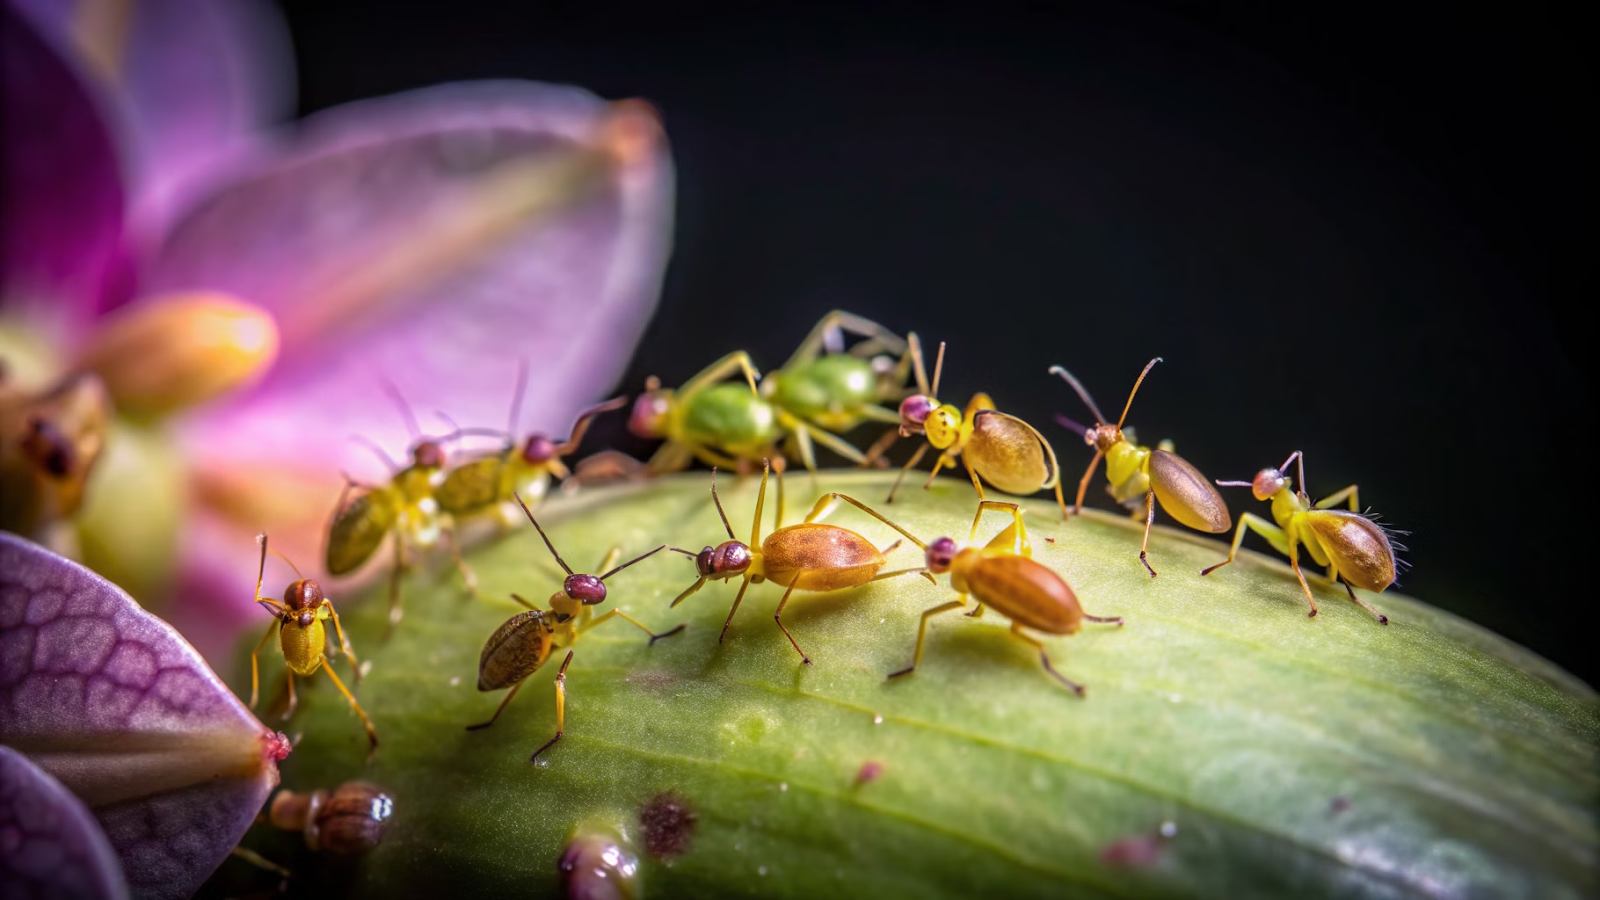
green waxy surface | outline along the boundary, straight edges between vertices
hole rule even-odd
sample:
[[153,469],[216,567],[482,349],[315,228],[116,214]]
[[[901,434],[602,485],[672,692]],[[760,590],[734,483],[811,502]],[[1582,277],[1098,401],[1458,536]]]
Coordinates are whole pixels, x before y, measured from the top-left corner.
[[[992,610],[978,621],[953,613],[934,618],[921,668],[892,683],[884,675],[909,663],[919,613],[954,594],[913,575],[831,595],[797,594],[784,619],[816,665],[805,667],[771,620],[781,589],[753,585],[722,647],[716,637],[738,585],[714,582],[672,611],[667,604],[695,578],[691,561],[668,551],[612,577],[609,602],[658,630],[686,621],[687,631],[648,647],[644,634],[617,618],[579,640],[568,676],[567,736],[535,766],[527,757],[554,732],[553,679],[562,651],[531,679],[494,728],[468,733],[504,696],[475,690],[481,642],[519,608],[505,596],[512,590],[541,602],[560,586],[560,573],[531,528],[489,541],[468,554],[482,584],[478,599],[466,599],[447,563],[405,583],[406,618],[385,645],[382,584],[364,596],[329,589],[370,672],[357,690],[383,741],[370,766],[360,725],[321,674],[302,684],[301,709],[284,730],[301,738],[282,767],[284,786],[305,790],[357,777],[387,786],[396,798],[393,824],[382,847],[355,865],[331,867],[262,825],[244,843],[295,868],[294,891],[352,887],[362,895],[542,896],[557,892],[557,858],[577,822],[615,822],[635,842],[643,896],[779,895],[786,896],[1591,896],[1599,889],[1600,698],[1543,659],[1450,615],[1397,594],[1367,595],[1392,621],[1384,628],[1332,588],[1316,588],[1322,613],[1313,620],[1289,568],[1254,553],[1204,579],[1197,572],[1226,554],[1222,542],[1161,529],[1151,539],[1152,580],[1138,563],[1138,525],[1096,512],[1063,524],[1051,502],[1026,501],[1035,558],[1064,575],[1090,614],[1126,616],[1125,628],[1089,624],[1076,636],[1045,639],[1057,668],[1090,689],[1083,700],[1059,688]],[[541,522],[577,572],[595,565],[614,542],[631,555],[665,541],[693,550],[725,540],[702,473],[553,500],[540,508]],[[921,537],[966,537],[976,499],[966,481],[944,480],[879,508]],[[664,861],[645,852],[638,809],[664,791],[685,799],[697,816],[685,851]],[[722,479],[723,498],[740,540],[747,540],[758,478]],[[826,473],[819,483],[878,505],[891,479],[887,474]],[[891,530],[843,506],[828,518],[887,546]],[[806,476],[789,477],[788,523],[798,521],[816,496]],[[223,876],[259,886],[272,878],[233,862]],[[891,569],[921,564],[908,544],[889,555]],[[1009,521],[990,513],[978,532],[984,542]],[[277,685],[282,663],[264,657],[264,683]]]

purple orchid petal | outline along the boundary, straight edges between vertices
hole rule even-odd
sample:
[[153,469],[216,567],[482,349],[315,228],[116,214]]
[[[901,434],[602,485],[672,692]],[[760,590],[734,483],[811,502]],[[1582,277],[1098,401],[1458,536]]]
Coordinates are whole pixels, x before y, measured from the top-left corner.
[[105,296],[125,294],[129,285],[127,259],[123,249],[124,195],[116,147],[94,93],[57,45],[8,4],[0,4],[0,121],[5,122],[5,139],[0,152],[0,301],[47,319],[69,331],[81,330]]
[[297,142],[183,215],[147,269],[147,291],[177,291],[199,286],[228,292],[275,312],[284,335],[280,361],[249,398],[195,418],[186,441],[202,467],[257,466],[283,460],[322,467],[335,487],[340,467],[377,476],[382,469],[347,437],[360,433],[401,454],[412,437],[382,388],[382,378],[393,379],[432,432],[445,428],[430,412],[441,409],[464,425],[501,425],[507,417],[518,360],[529,360],[532,373],[522,426],[563,434],[575,412],[614,382],[655,305],[669,242],[671,181],[665,141],[555,213],[521,201],[575,191],[545,173],[615,121],[616,107],[578,89],[516,82],[485,82],[449,85],[336,108],[307,121]]
[[108,107],[126,172],[135,231],[158,235],[178,197],[196,192],[222,161],[242,151],[258,130],[285,117],[292,107],[293,78],[287,29],[274,6],[253,0],[140,0],[136,3],[74,2],[70,0],[10,0],[35,26],[75,53],[80,72],[94,81]]
[[16,751],[0,745],[0,895],[17,900],[40,898],[114,898],[127,897],[119,860],[90,810],[59,782]]
[[0,742],[22,752],[90,806],[119,857],[130,890],[137,897],[186,897],[199,887],[245,833],[278,779],[277,764],[289,748],[282,736],[267,729],[220,682],[195,651],[165,623],[139,608],[123,591],[83,567],[14,536],[0,533]]

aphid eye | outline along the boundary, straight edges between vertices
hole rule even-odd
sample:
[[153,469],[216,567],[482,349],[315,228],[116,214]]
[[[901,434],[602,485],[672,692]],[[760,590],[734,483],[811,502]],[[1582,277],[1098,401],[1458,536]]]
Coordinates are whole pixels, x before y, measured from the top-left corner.
[[663,392],[649,392],[638,397],[631,411],[628,426],[630,433],[640,438],[657,438],[665,435],[665,421],[671,404]]
[[712,557],[711,566],[714,574],[740,574],[748,568],[751,562],[751,556],[748,548],[743,543],[735,541],[728,541],[717,548]]
[[930,415],[937,407],[936,403],[926,395],[918,394],[908,397],[902,401],[899,409],[902,427],[915,431],[920,430]]
[[707,545],[700,553],[696,555],[695,560],[697,571],[701,576],[709,576],[713,574],[715,570],[714,549]]
[[444,449],[437,441],[421,441],[413,448],[413,461],[416,466],[422,468],[442,468],[446,462]]
[[1264,501],[1269,500],[1280,490],[1289,484],[1290,479],[1278,470],[1269,468],[1261,470],[1254,479],[1252,485],[1252,494],[1258,500]]
[[544,464],[556,455],[556,444],[546,436],[536,434],[530,436],[524,444],[522,455],[525,462],[534,465]]
[[572,574],[565,579],[563,589],[567,596],[586,605],[595,605],[605,601],[607,594],[606,586],[598,577],[591,574]]
[[315,619],[315,614],[309,611],[302,611],[298,617],[298,624],[302,627],[310,627]]
[[290,584],[285,590],[284,599],[284,604],[292,610],[314,610],[324,600],[324,595],[320,586],[316,581],[309,579],[300,579]]
[[925,559],[928,570],[935,574],[941,574],[947,572],[957,551],[957,545],[951,537],[940,537],[928,545],[925,555]]

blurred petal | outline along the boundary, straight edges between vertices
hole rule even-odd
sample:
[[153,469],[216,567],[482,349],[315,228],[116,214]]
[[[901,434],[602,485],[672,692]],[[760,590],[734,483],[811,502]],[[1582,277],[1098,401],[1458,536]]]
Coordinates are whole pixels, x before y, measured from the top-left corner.
[[248,467],[282,459],[320,465],[335,486],[341,465],[373,476],[374,461],[347,440],[359,432],[400,453],[411,439],[380,381],[391,378],[421,416],[442,409],[464,424],[504,423],[519,359],[532,364],[525,426],[562,431],[578,408],[608,387],[623,368],[656,303],[670,232],[670,165],[657,120],[634,105],[608,104],[579,89],[515,82],[455,84],[337,108],[308,121],[297,144],[184,214],[149,267],[150,290],[221,289],[275,312],[284,339],[279,363],[251,396],[219,413],[195,418],[188,442],[202,468]]
[[81,566],[13,536],[0,533],[0,742],[24,753],[91,807],[122,862],[129,889],[140,897],[186,897],[199,887],[246,831],[278,779],[277,763],[287,752],[287,740],[263,726],[217,678],[195,651],[165,623],[142,610],[120,589]]
[[38,393],[14,388],[8,380],[0,380],[0,498],[0,529],[39,536],[80,508],[87,482],[99,458],[109,426],[111,407],[106,388],[96,375],[79,372]]
[[293,71],[287,29],[274,5],[248,0],[13,0],[36,26],[76,51],[81,70],[93,74],[111,110],[128,178],[133,219],[143,234],[162,229],[175,199],[201,186],[220,161],[238,152],[259,129],[286,116],[293,106]]
[[127,896],[118,859],[89,809],[62,785],[15,750],[0,745],[0,847],[0,894],[18,900],[53,898],[122,898]]
[[0,5],[0,121],[5,122],[5,139],[0,150],[0,300],[69,333],[82,328],[105,296],[126,293],[128,264],[122,246],[124,199],[117,150],[94,93],[58,49],[60,45],[39,31],[8,4]]
[[271,364],[279,348],[275,321],[266,312],[224,294],[193,293],[149,298],[113,314],[94,333],[78,365],[99,374],[110,391],[119,412],[141,418],[157,416],[225,394],[256,378]]

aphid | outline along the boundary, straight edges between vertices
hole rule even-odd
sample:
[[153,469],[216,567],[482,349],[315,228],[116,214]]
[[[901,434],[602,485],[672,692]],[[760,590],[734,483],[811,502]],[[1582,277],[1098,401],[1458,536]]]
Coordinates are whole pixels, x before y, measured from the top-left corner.
[[303,832],[307,846],[313,851],[343,857],[360,855],[375,849],[385,836],[393,810],[393,800],[381,786],[367,782],[354,781],[341,784],[332,792],[320,788],[309,793],[280,790],[269,806],[268,819],[273,826],[285,830]]
[[1057,417],[1062,424],[1080,433],[1086,444],[1095,447],[1095,453],[1079,484],[1073,514],[1080,513],[1085,491],[1102,457],[1106,458],[1110,493],[1117,502],[1135,509],[1141,495],[1145,505],[1145,528],[1139,559],[1153,578],[1157,574],[1148,561],[1148,545],[1156,503],[1177,521],[1190,528],[1209,533],[1225,533],[1232,525],[1231,516],[1220,494],[1198,470],[1164,444],[1153,449],[1136,444],[1122,429],[1138,389],[1151,368],[1162,359],[1152,359],[1138,376],[1116,427],[1107,425],[1104,416],[1079,381],[1060,365],[1049,369],[1070,385],[1096,417],[1095,426],[1086,428],[1064,417]]
[[[786,588],[773,617],[805,664],[812,663],[781,620],[782,612],[794,591],[831,592],[903,575],[926,573],[923,567],[879,573],[887,561],[883,555],[898,546],[898,541],[881,551],[863,536],[844,528],[819,522],[841,499],[889,526],[925,551],[926,545],[908,531],[856,499],[834,491],[821,496],[801,524],[777,528],[763,540],[761,536],[761,519],[771,464],[764,459],[762,481],[752,522],[752,534],[748,544],[737,541],[716,492],[716,469],[712,473],[712,497],[730,540],[696,553],[676,547],[670,549],[693,558],[699,578],[672,601],[674,607],[715,578],[725,581],[741,575],[743,580],[718,639],[720,644],[750,584],[769,580]],[[779,491],[779,521],[783,505],[780,472]]]
[[638,856],[628,848],[627,842],[608,828],[589,828],[579,830],[571,836],[558,863],[562,895],[570,900],[630,900],[638,895]]
[[440,510],[458,520],[497,509],[515,494],[535,500],[543,496],[552,476],[565,480],[570,474],[561,458],[577,450],[594,416],[626,406],[624,398],[618,397],[582,411],[565,441],[559,444],[542,433],[531,433],[518,446],[510,436],[516,434],[522,397],[526,386],[527,369],[524,365],[519,370],[505,446],[497,452],[480,455],[451,467],[433,492]]
[[252,654],[252,680],[251,709],[257,705],[259,692],[258,655],[276,630],[287,666],[288,705],[282,719],[287,720],[295,710],[297,702],[293,676],[310,677],[320,669],[324,671],[360,718],[366,731],[370,746],[369,757],[376,751],[378,740],[373,724],[358,702],[334,671],[326,656],[326,633],[323,621],[331,618],[340,648],[359,682],[359,663],[344,633],[332,601],[326,598],[318,582],[303,577],[291,560],[283,559],[296,571],[297,579],[288,585],[282,602],[260,595],[268,546],[267,535],[262,534],[257,537],[261,550],[255,601],[274,615],[274,620]]
[[[1097,617],[1084,613],[1073,590],[1057,573],[1031,559],[1031,546],[1018,504],[994,501],[981,501],[969,535],[969,546],[959,549],[951,537],[941,537],[926,547],[927,570],[936,574],[949,572],[952,587],[959,592],[958,598],[926,610],[921,616],[912,664],[887,676],[891,679],[912,673],[920,662],[928,621],[937,614],[964,607],[969,595],[976,597],[979,605],[967,615],[979,618],[987,605],[1011,619],[1011,635],[1036,649],[1044,669],[1060,683],[1082,697],[1086,688],[1064,677],[1054,668],[1041,641],[1022,630],[1026,628],[1052,635],[1071,635],[1079,631],[1083,621],[1122,625],[1122,617]],[[986,510],[1009,510],[1013,523],[982,548],[970,546],[982,516]]]
[[[1256,500],[1271,501],[1271,513],[1277,524],[1250,513],[1243,514],[1226,560],[1202,570],[1204,576],[1233,561],[1248,528],[1265,537],[1275,549],[1287,556],[1311,606],[1310,616],[1317,616],[1318,609],[1299,562],[1299,547],[1303,543],[1316,565],[1327,567],[1327,580],[1343,582],[1350,599],[1376,617],[1380,624],[1388,624],[1387,618],[1355,594],[1351,584],[1379,594],[1395,581],[1397,561],[1391,541],[1384,528],[1359,512],[1358,485],[1349,486],[1313,504],[1306,493],[1302,452],[1296,450],[1280,467],[1260,470],[1252,481],[1217,481],[1220,486],[1249,486]],[[1299,490],[1291,490],[1294,481],[1284,473],[1292,462],[1298,464]],[[1348,510],[1330,509],[1348,499]]]
[[[781,409],[810,424],[839,435],[869,421],[899,424],[898,411],[880,404],[900,402],[906,394],[905,383],[910,364],[907,341],[877,323],[837,309],[822,318],[781,369],[766,373],[759,386],[761,395]],[[803,430],[793,433],[786,445],[810,471],[816,471],[813,449]],[[845,332],[866,338],[845,351],[841,341]],[[858,452],[851,460],[865,461]]]
[[[516,594],[511,597],[529,610],[511,617],[492,634],[482,650],[477,688],[482,692],[511,688],[489,721],[466,727],[468,731],[491,727],[527,679],[550,658],[553,647],[568,647],[587,631],[617,616],[650,635],[650,643],[683,630],[683,624],[659,635],[629,615],[614,608],[592,619],[592,607],[607,600],[606,578],[667,548],[663,544],[625,563],[612,567],[622,551],[613,547],[599,567],[606,572],[600,576],[573,572],[556,550],[519,494],[513,496],[567,576],[561,589],[551,595],[547,611]],[[538,748],[530,758],[531,763],[561,739],[564,732],[565,675],[574,655],[569,649],[555,678],[557,729],[554,737]]]
[[[324,562],[330,575],[337,576],[356,570],[370,559],[387,537],[393,536],[394,559],[389,586],[389,626],[391,630],[403,615],[400,592],[401,577],[410,564],[408,552],[411,547],[428,548],[444,538],[470,593],[476,593],[476,577],[462,558],[453,536],[451,519],[441,511],[434,490],[446,463],[445,444],[464,432],[459,431],[442,437],[420,437],[412,444],[410,464],[403,467],[386,457],[378,447],[372,447],[394,471],[386,485],[361,484],[346,476],[346,483],[330,521]],[[390,393],[397,400],[413,435],[420,434],[413,415],[391,386]]]
[[[758,460],[778,457],[779,442],[792,437],[803,460],[812,458],[812,445],[819,443],[855,463],[865,462],[864,454],[838,436],[803,421],[759,394],[759,377],[746,351],[736,351],[711,365],[676,390],[662,388],[659,379],[652,376],[630,412],[629,431],[640,438],[667,440],[648,462],[650,471],[657,474],[680,471],[696,458],[708,465],[742,471]],[[742,373],[748,386],[722,380],[735,373]]]
[[928,441],[918,448],[891,489],[886,502],[891,502],[905,474],[918,464],[930,446],[942,450],[923,488],[930,487],[941,468],[954,467],[959,456],[981,501],[985,498],[983,481],[1008,494],[1030,495],[1040,490],[1052,489],[1065,515],[1058,462],[1050,444],[1037,430],[1022,420],[996,410],[991,398],[985,392],[974,395],[964,411],[935,399],[941,376],[945,345],[940,343],[931,388],[927,379],[919,341],[914,334],[909,336],[910,352],[919,392],[901,401],[899,432],[890,432],[874,446],[868,461],[874,461],[896,437],[924,434]]

